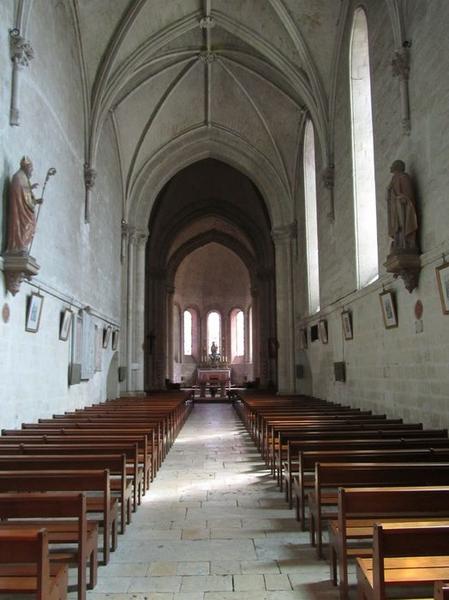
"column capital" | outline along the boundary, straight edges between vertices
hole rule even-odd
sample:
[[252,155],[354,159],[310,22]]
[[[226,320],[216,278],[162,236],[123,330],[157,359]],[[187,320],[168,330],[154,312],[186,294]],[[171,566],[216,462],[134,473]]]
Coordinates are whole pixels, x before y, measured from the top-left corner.
[[329,164],[322,172],[322,180],[325,188],[331,190],[334,188],[335,174],[335,167],[333,164]]
[[271,233],[274,243],[284,243],[293,239],[297,238],[297,223],[295,219],[292,223],[274,228]]
[[392,71],[393,77],[397,77],[401,80],[408,81],[410,72],[410,55],[408,47],[402,47],[394,52],[393,57],[391,61]]
[[20,35],[20,31],[17,29],[9,29],[10,43],[10,50],[11,62],[18,67],[28,67],[31,60],[34,59],[34,51],[29,41]]

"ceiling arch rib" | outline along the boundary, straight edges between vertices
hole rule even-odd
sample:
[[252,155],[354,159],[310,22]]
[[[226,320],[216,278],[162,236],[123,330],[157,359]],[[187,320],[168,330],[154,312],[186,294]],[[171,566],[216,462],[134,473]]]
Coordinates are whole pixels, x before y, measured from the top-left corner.
[[281,175],[284,179],[285,183],[289,188],[291,193],[291,182],[288,175],[287,168],[285,164],[284,159],[272,132],[271,131],[267,121],[254,98],[248,91],[244,85],[236,75],[226,65],[224,61],[218,61],[222,66],[244,94],[252,106],[270,139],[276,155],[278,159],[282,174]]
[[136,146],[131,162],[127,177],[126,186],[126,191],[128,193],[135,166],[144,140],[154,121],[167,100],[174,92],[183,79],[190,71],[196,63],[196,60],[189,60],[188,63],[174,79],[169,87],[165,91],[148,120],[143,130],[140,138]]

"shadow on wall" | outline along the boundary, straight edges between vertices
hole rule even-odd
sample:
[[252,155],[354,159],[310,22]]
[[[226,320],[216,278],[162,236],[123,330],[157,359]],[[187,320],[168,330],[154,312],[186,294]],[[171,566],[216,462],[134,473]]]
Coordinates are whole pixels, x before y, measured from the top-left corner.
[[118,378],[119,360],[119,353],[115,352],[112,357],[109,367],[107,378],[107,382],[106,397],[108,400],[117,398],[119,395],[119,382]]
[[[7,218],[8,200],[8,196],[10,184],[10,180],[9,176],[5,176],[2,182],[1,202],[0,207],[0,255],[4,252],[6,248],[7,236]],[[8,173],[8,166],[5,160],[4,162],[3,173]]]

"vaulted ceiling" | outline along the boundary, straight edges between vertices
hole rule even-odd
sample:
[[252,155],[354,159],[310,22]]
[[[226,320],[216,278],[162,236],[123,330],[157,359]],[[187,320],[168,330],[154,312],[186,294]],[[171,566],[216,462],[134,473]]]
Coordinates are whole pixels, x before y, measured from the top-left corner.
[[242,149],[273,173],[285,195],[292,199],[296,190],[298,141],[306,111],[313,117],[324,156],[333,71],[338,42],[338,25],[345,0],[74,0],[84,60],[84,73],[89,119],[89,162],[94,163],[103,125],[110,116],[113,121],[120,154],[125,202],[133,195],[153,160],[175,145],[181,146],[191,135],[200,135],[205,139],[219,136]]

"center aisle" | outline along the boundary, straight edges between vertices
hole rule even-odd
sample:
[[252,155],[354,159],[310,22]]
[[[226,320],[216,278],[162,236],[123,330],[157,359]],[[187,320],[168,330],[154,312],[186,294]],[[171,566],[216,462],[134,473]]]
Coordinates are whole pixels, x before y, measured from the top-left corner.
[[100,568],[98,586],[88,596],[89,600],[275,600],[335,599],[338,595],[329,580],[329,568],[324,561],[317,561],[314,552],[308,545],[308,533],[301,533],[281,494],[265,468],[260,456],[230,404],[200,404],[195,407],[164,462],[142,504],[107,567]]

